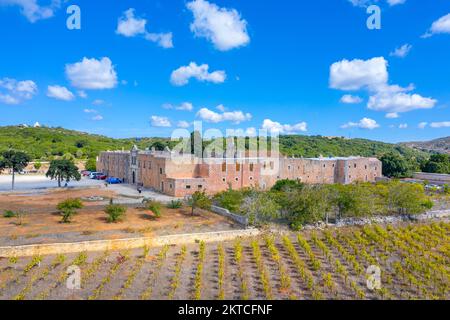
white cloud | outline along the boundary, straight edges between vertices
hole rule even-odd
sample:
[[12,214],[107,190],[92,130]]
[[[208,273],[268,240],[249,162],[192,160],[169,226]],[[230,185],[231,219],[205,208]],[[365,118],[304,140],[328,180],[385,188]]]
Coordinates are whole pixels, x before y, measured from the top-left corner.
[[358,90],[364,88],[374,88],[388,82],[387,61],[382,57],[377,57],[365,61],[359,59],[355,59],[351,61],[345,59],[341,61],[333,63],[330,68],[330,87],[335,89],[348,90]]
[[389,119],[394,119],[399,118],[399,114],[395,112],[390,112],[392,113],[388,113],[384,116]]
[[420,129],[424,129],[428,124],[427,122],[421,122],[418,124],[418,128]]
[[70,80],[72,86],[81,89],[110,89],[116,87],[118,81],[117,78],[117,74],[111,61],[108,57],[104,57],[99,60],[94,58],[90,59],[84,57],[82,61],[72,64],[66,64],[65,70],[67,78]]
[[395,113],[406,112],[418,109],[428,109],[432,108],[436,105],[437,100],[417,94],[405,93],[416,89],[412,84],[405,88],[398,85],[388,85],[389,76],[387,69],[388,62],[382,57],[378,57],[363,61],[358,59],[350,61],[345,59],[332,64],[330,68],[330,87],[343,90],[357,90],[364,89],[368,90],[371,95],[366,106],[372,110],[390,113]]
[[193,104],[189,102],[183,102],[179,105],[173,105],[169,103],[163,104],[162,108],[163,107],[165,109],[173,109],[183,111],[192,111],[193,109]]
[[433,23],[429,31],[421,37],[427,38],[435,34],[446,34],[444,33],[450,34],[450,13],[440,18],[434,22]]
[[77,91],[78,96],[82,98],[87,98],[87,95],[85,91],[81,90]]
[[177,126],[177,127],[182,128],[187,128],[191,125],[186,121],[178,121]]
[[134,15],[135,10],[132,7],[124,12],[122,16],[118,19],[118,23],[116,33],[122,35],[126,37],[133,37],[137,35],[146,33],[146,26],[147,20],[139,18]]
[[341,103],[350,104],[357,104],[362,102],[364,100],[358,96],[351,95],[349,94],[345,94],[347,95],[342,96],[340,100]]
[[[366,7],[372,4],[378,3],[379,0],[350,0],[348,1],[354,5],[354,6],[365,7]],[[387,0],[387,3],[391,6],[400,5],[398,4],[403,4],[407,1],[405,0]]]
[[197,113],[197,117],[198,117],[205,121],[215,123],[226,121],[230,121],[238,125],[240,122],[247,121],[251,120],[252,116],[250,113],[244,113],[241,111],[229,111],[221,113],[218,113],[207,108],[201,108]]
[[38,89],[36,84],[34,81],[30,80],[19,81],[15,79],[9,78],[0,79],[0,101],[6,104],[19,104],[24,100],[28,100],[38,93]]
[[435,128],[445,128],[450,127],[450,121],[445,121],[441,122],[432,122],[430,125],[430,127]]
[[202,37],[207,39],[212,42],[216,49],[223,51],[231,50],[231,49],[247,45],[250,41],[250,38],[247,32],[247,22],[241,18],[240,14],[234,9],[221,8],[214,4],[204,0],[195,0],[187,3],[187,8],[193,12],[194,20],[190,27],[191,31],[198,37]]
[[226,73],[223,71],[219,71],[209,72],[209,66],[206,64],[198,65],[194,62],[192,62],[187,66],[183,66],[177,69],[172,72],[170,81],[174,85],[179,86],[183,86],[189,83],[190,78],[194,78],[201,82],[223,83],[226,78]]
[[145,35],[145,39],[157,43],[160,47],[167,48],[172,48],[174,47],[173,42],[173,34],[170,32],[166,33],[148,33]]
[[21,103],[20,102],[20,100],[8,94],[0,94],[0,102],[1,102],[5,104],[13,105]]
[[98,105],[96,106],[100,105],[103,105],[105,102],[106,101],[99,99],[97,99],[93,101],[92,104],[93,105]]
[[48,18],[53,17],[55,12],[60,6],[61,0],[52,0],[50,4],[46,6],[41,6],[38,4],[38,0],[0,0],[0,6],[13,6],[18,5],[21,9],[21,14],[25,16],[29,21],[33,23],[39,20]]
[[307,123],[305,122],[301,122],[293,125],[287,124],[282,124],[278,122],[273,121],[270,119],[264,119],[262,126],[262,129],[264,129],[270,132],[275,133],[284,134],[284,133],[288,134],[298,132],[303,132],[307,131]]
[[377,128],[380,126],[379,125],[375,120],[368,118],[364,118],[357,122],[349,122],[341,126],[343,129],[356,127],[357,128],[372,130]]
[[400,5],[398,4],[403,4],[407,1],[405,0],[387,0],[388,4],[391,6]]
[[408,44],[405,44],[400,47],[396,48],[393,52],[390,53],[390,56],[394,56],[396,57],[403,58],[407,56],[412,48],[412,46]]
[[155,127],[171,127],[171,123],[169,119],[167,117],[157,116],[151,116],[151,125]]
[[225,112],[226,111],[226,107],[222,104],[221,104],[217,106],[216,105],[216,109],[222,112]]
[[404,123],[399,125],[399,129],[407,129],[408,128],[408,124]]
[[430,98],[424,97],[418,94],[412,94],[401,92],[381,92],[370,97],[368,103],[367,107],[372,110],[385,112],[394,113],[406,112],[419,109],[430,109],[434,107],[437,102],[437,100]]
[[74,94],[65,87],[57,85],[53,85],[55,86],[48,86],[47,91],[47,96],[53,98],[60,100],[69,101],[74,100],[75,98]]
[[252,127],[250,127],[246,129],[245,134],[247,136],[251,137],[255,137],[257,135],[257,131],[256,128]]
[[95,121],[99,121],[103,120],[103,116],[99,115],[96,115],[92,117],[91,120]]
[[93,109],[84,109],[83,111],[86,113],[97,113],[97,110]]
[[146,40],[157,43],[160,46],[164,48],[173,48],[172,33],[151,33],[147,32],[146,28],[147,20],[139,17],[135,17],[135,9],[131,8],[124,12],[122,16],[118,19],[118,23],[116,33],[128,37],[143,36]]

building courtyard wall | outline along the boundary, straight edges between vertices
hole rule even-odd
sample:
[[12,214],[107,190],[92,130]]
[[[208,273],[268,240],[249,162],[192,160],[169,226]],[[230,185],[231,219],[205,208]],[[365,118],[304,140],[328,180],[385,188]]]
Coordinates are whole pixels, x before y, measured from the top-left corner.
[[340,158],[289,158],[285,157],[261,159],[255,158],[243,158],[229,159],[215,158],[199,160],[191,155],[183,155],[181,159],[177,157],[177,161],[172,160],[170,151],[140,151],[134,148],[130,151],[109,151],[101,153],[97,161],[97,170],[111,176],[117,177],[128,183],[152,189],[176,197],[183,197],[202,190],[212,194],[229,189],[238,189],[253,187],[265,190],[270,188],[280,179],[290,179],[309,184],[325,184],[340,183],[345,184],[357,182],[374,182],[378,178],[382,177],[382,164],[377,158],[354,157]]

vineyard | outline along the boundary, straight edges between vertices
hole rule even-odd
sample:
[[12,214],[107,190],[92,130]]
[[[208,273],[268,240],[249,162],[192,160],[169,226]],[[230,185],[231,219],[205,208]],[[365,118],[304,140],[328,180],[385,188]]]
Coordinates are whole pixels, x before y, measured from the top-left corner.
[[[150,247],[118,252],[94,252],[62,255],[4,258],[0,260],[0,299],[24,300],[61,299],[117,300],[126,299],[310,299],[450,299],[450,223],[435,222],[427,224],[410,224],[391,226],[373,225],[369,226],[282,234],[264,234],[258,237],[218,243],[200,243],[178,246]],[[374,265],[379,267],[380,286],[374,288],[367,285],[368,272]],[[67,286],[77,274],[77,270],[81,271],[78,276],[80,288],[71,290]]]

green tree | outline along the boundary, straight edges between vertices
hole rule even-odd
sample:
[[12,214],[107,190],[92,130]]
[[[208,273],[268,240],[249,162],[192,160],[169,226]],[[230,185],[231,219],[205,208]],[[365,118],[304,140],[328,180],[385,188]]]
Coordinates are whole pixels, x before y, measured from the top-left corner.
[[61,187],[61,181],[65,181],[68,183],[71,179],[78,181],[82,178],[78,170],[78,169],[72,161],[61,159],[56,160],[52,160],[49,168],[46,174],[46,176],[58,181],[58,187]]
[[11,169],[12,173],[12,191],[15,186],[15,173],[20,171],[24,169],[28,164],[31,160],[29,155],[23,152],[14,150],[8,150],[1,153],[0,162],[0,171],[4,169]]
[[153,142],[150,146],[150,149],[155,148],[156,151],[162,151],[164,150],[166,146],[163,142],[159,141],[157,141]]
[[77,199],[67,199],[59,203],[58,202],[57,208],[60,212],[62,216],[62,222],[65,223],[70,223],[71,221],[72,216],[76,213],[76,209],[80,209],[83,208],[83,204],[82,204],[81,200],[76,198]]
[[246,213],[249,219],[249,224],[257,224],[262,221],[265,221],[279,217],[280,209],[280,205],[270,196],[264,193],[259,192],[255,192],[248,196],[244,200],[242,206],[241,211]]
[[96,171],[96,167],[97,163],[96,162],[96,158],[90,158],[86,161],[85,168],[86,170],[91,171]]
[[128,209],[124,206],[116,204],[109,204],[109,205],[105,207],[105,213],[108,215],[107,220],[109,223],[113,223],[121,221],[124,217],[125,214],[127,210]]
[[42,163],[40,161],[36,161],[34,164],[34,168],[37,170],[38,170],[42,167]]
[[426,172],[431,173],[450,174],[450,155],[444,154],[434,154],[436,155],[432,155],[428,161],[426,161],[422,167],[422,171]]
[[336,213],[336,220],[351,216],[351,217],[364,216],[370,215],[375,213],[376,195],[373,191],[372,185],[368,184],[364,184],[354,184],[344,185],[338,184],[329,186],[330,194],[330,202],[335,207]]
[[288,215],[287,217],[294,229],[298,229],[303,225],[309,223],[314,223],[322,220],[330,209],[329,190],[322,186],[318,185],[316,186],[306,186],[300,190],[292,190],[287,193],[287,209]]
[[194,215],[195,209],[198,208],[204,209],[206,210],[211,208],[212,203],[210,198],[206,195],[205,191],[199,192],[201,191],[195,191],[190,198],[188,203],[191,208],[191,215]]
[[271,191],[285,191],[289,189],[301,189],[304,185],[304,184],[296,180],[282,179],[283,180],[279,180],[272,186]]
[[426,195],[424,191],[424,186],[420,184],[412,183],[403,183],[396,181],[388,185],[387,201],[387,205],[390,212],[395,212],[399,214],[416,214],[424,212],[426,209],[430,209],[432,207],[432,203]]
[[401,177],[405,177],[409,175],[409,170],[408,163],[405,158],[397,154],[389,153],[384,155],[379,159],[382,163],[382,170],[384,175],[390,177],[400,178]]

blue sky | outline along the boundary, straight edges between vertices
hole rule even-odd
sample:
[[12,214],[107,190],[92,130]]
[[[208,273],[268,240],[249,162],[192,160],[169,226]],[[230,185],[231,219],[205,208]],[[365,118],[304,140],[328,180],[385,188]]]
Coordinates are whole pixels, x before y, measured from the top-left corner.
[[[0,125],[38,122],[50,126],[58,126],[116,137],[169,136],[177,126],[186,126],[196,120],[203,120],[203,128],[241,128],[250,132],[261,127],[274,129],[282,133],[334,136],[361,137],[392,142],[414,140],[425,140],[450,135],[450,2],[446,0],[373,0],[381,9],[381,30],[369,30],[366,25],[368,0],[289,0],[239,1],[235,0],[107,1],[88,1],[0,0],[0,115]],[[76,3],[81,10],[81,30],[68,30],[66,8]]]

